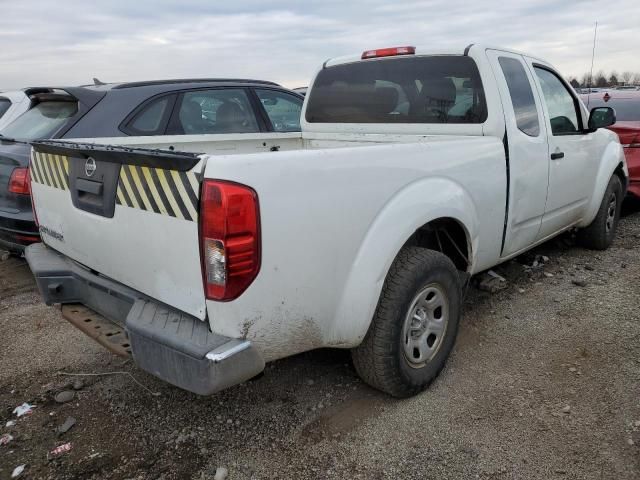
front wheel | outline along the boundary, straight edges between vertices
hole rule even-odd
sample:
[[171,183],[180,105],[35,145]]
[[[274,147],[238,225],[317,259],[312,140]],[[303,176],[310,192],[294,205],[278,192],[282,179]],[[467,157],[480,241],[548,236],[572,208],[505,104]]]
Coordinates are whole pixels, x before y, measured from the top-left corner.
[[597,214],[595,218],[591,224],[578,232],[578,240],[581,245],[587,248],[598,250],[604,250],[610,246],[615,236],[619,220],[623,193],[623,188],[620,178],[614,174],[611,178],[607,187]]
[[454,345],[460,316],[462,296],[458,271],[449,258],[439,252],[417,247],[405,247],[397,256],[387,276],[374,317],[362,344],[352,350],[352,358],[357,372],[366,383],[396,397],[407,397],[424,390],[441,371]]

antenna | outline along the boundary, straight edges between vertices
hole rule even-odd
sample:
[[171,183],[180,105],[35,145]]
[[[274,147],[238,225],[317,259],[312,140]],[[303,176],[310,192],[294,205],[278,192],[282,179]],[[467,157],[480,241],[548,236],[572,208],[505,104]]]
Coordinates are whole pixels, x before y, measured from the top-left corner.
[[596,39],[598,22],[596,20],[595,25],[594,32],[594,36],[592,52],[592,58],[590,74],[589,79],[589,93],[587,97],[587,108],[589,107],[590,97],[593,81],[593,75],[594,59],[595,55]]

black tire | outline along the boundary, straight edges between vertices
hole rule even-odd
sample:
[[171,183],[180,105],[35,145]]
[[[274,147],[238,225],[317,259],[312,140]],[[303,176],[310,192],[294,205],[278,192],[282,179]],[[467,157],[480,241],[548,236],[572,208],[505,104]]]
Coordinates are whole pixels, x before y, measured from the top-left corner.
[[[462,300],[461,284],[458,271],[449,258],[439,252],[417,247],[405,247],[398,254],[386,278],[372,322],[362,343],[352,350],[353,363],[358,374],[366,383],[395,397],[408,397],[416,394],[428,387],[441,371],[454,345],[458,329]],[[411,349],[405,323],[419,293],[426,291],[425,302],[432,287],[441,292],[448,302],[447,308],[448,313],[443,333],[431,343],[439,342],[432,356],[421,365],[414,359],[409,359],[406,351]],[[437,316],[437,308],[432,318]],[[422,311],[425,317],[430,315]],[[444,316],[442,309],[439,315]],[[428,324],[429,320],[422,320]]]
[[623,198],[623,188],[620,178],[614,174],[611,178],[605,192],[597,214],[592,223],[584,229],[578,231],[577,237],[579,242],[583,247],[596,250],[604,250],[608,248],[614,240],[617,229]]

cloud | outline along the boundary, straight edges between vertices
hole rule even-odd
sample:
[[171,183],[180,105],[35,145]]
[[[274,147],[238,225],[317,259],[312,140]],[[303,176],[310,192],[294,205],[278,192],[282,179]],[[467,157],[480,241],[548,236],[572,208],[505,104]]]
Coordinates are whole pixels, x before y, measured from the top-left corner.
[[580,75],[590,68],[594,20],[599,20],[595,70],[640,70],[640,58],[636,53],[638,0],[609,0],[606,5],[595,1],[542,1],[523,0],[509,3],[493,0],[473,3],[438,0],[397,2],[328,0],[323,2],[263,1],[223,2],[148,0],[90,3],[73,0],[55,3],[38,0],[22,0],[18,2],[3,2],[0,23],[0,43],[2,51],[0,86],[5,88],[32,85],[61,85],[88,83],[93,76],[105,81],[120,81],[188,77],[245,77],[273,80],[291,87],[306,85],[318,66],[328,58],[384,46],[415,45],[460,51],[469,43],[482,43],[519,49],[549,60],[566,75]]

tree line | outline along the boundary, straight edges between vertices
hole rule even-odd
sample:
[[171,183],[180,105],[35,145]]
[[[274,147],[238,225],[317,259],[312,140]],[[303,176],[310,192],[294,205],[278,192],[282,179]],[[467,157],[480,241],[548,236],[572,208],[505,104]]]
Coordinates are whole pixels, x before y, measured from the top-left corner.
[[608,75],[602,70],[600,70],[591,77],[590,73],[584,73],[580,78],[574,77],[569,77],[569,81],[574,88],[597,87],[613,87],[627,85],[640,85],[640,72],[635,72],[627,71],[620,73],[613,71]]

